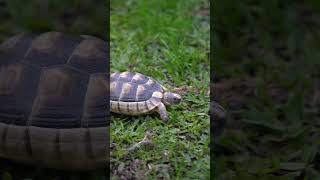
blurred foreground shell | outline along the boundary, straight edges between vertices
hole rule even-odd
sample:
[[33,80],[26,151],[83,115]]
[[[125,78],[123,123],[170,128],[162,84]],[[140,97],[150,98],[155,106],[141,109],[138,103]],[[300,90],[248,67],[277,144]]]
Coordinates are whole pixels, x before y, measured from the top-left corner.
[[109,91],[108,72],[107,72],[109,52],[108,44],[103,40],[89,36],[74,37],[58,32],[48,32],[41,34],[22,34],[15,36],[0,44],[0,156],[15,161],[42,166],[62,169],[87,170],[108,166],[106,162],[108,153],[109,140],[108,101]]

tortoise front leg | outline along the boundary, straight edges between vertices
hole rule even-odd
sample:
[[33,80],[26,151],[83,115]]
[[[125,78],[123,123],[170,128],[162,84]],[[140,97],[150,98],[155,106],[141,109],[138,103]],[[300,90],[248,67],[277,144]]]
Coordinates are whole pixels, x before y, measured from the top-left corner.
[[165,105],[162,103],[161,103],[156,107],[159,109],[157,109],[159,113],[161,118],[165,123],[168,122],[169,118],[168,119],[168,115]]

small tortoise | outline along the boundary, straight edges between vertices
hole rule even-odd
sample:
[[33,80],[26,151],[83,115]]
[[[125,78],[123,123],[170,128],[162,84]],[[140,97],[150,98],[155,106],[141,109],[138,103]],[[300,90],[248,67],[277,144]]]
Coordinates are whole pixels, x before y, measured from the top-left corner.
[[0,157],[10,159],[15,161],[62,169],[85,170],[108,166],[107,162],[109,142],[109,105],[108,101],[109,91],[109,81],[108,66],[109,51],[108,44],[103,40],[90,36],[73,37],[57,32],[49,32],[41,34],[21,34],[4,41],[0,46]]
[[167,122],[169,118],[166,110],[166,106],[179,104],[181,100],[181,96],[172,92],[168,92],[166,88],[152,78],[139,73],[127,72],[116,72],[111,74],[110,81],[110,104],[111,112],[122,114],[131,115],[137,115],[149,113],[155,111],[155,110],[159,112],[161,119],[165,122]]

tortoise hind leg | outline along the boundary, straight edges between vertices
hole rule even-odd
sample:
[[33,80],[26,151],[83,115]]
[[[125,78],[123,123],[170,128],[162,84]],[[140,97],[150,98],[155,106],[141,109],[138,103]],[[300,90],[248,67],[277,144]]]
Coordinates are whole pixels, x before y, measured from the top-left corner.
[[156,107],[159,109],[157,109],[159,113],[161,118],[165,123],[168,122],[169,119],[167,111],[165,105],[162,103],[161,103]]

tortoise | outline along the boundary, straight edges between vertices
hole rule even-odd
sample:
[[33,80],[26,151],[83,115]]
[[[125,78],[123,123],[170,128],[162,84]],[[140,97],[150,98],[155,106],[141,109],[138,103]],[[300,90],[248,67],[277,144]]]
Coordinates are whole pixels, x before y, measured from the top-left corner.
[[168,92],[168,90],[158,82],[152,78],[137,72],[116,72],[111,74],[110,79],[110,111],[114,113],[130,115],[138,115],[150,113],[154,111],[158,111],[162,120],[167,123],[169,119],[166,106],[175,105],[180,103],[181,99],[180,95],[172,92]]
[[108,166],[107,161],[109,153],[109,105],[108,101],[109,95],[109,81],[108,64],[109,52],[108,43],[96,37],[84,35],[77,37],[71,36],[58,32],[49,32],[40,34],[19,34],[3,42],[0,46],[0,157],[19,162],[54,168],[72,170],[88,170]]

